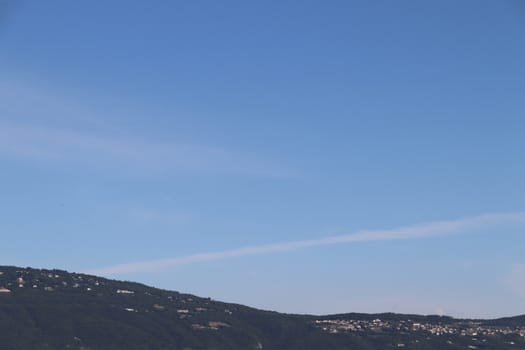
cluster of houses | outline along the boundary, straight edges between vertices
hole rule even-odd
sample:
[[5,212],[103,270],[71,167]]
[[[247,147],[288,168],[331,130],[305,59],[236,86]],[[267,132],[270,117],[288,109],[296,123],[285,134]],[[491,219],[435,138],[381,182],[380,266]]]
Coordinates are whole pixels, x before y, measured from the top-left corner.
[[225,327],[232,327],[228,324],[223,322],[217,321],[210,321],[206,323],[208,324],[202,324],[194,323],[191,325],[194,330],[218,330]]
[[57,273],[52,273],[43,271],[37,274],[29,272],[25,270],[16,270],[16,277],[10,276],[0,270],[0,293],[10,293],[19,288],[24,288],[41,289],[45,291],[53,291],[65,288],[75,288],[73,289],[83,288],[88,291],[92,290],[92,285],[100,285],[100,283],[92,279],[86,280],[83,276],[75,274],[68,275],[68,279]]
[[371,320],[321,319],[314,322],[320,328],[330,333],[359,332],[369,331],[384,332],[390,332],[395,331],[401,333],[422,332],[426,332],[435,336],[454,335],[474,337],[505,335],[517,335],[521,337],[525,337],[525,326],[519,327],[510,327],[490,325],[485,325],[481,322],[471,321],[456,321],[449,323],[422,323],[409,320],[399,320],[393,321],[377,319]]

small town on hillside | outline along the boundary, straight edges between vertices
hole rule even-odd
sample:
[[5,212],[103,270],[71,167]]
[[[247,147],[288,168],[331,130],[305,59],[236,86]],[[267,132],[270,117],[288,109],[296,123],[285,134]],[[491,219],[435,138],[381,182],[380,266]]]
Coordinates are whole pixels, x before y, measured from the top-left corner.
[[[383,320],[378,318],[373,320],[335,319],[319,319],[315,321],[315,325],[325,331],[331,333],[370,332],[396,332],[400,334],[408,334],[416,332],[424,333],[434,336],[443,336],[452,335],[464,337],[469,337],[475,343],[483,343],[487,342],[487,337],[502,335],[513,335],[521,337],[525,337],[525,327],[506,327],[494,325],[486,325],[479,321],[465,320],[454,320],[450,323],[443,323],[439,322],[433,323],[426,322],[422,323],[411,320]],[[470,345],[469,349],[475,349],[479,347],[475,345]],[[405,343],[399,343],[397,347],[404,347]],[[513,346],[513,341],[508,343]]]

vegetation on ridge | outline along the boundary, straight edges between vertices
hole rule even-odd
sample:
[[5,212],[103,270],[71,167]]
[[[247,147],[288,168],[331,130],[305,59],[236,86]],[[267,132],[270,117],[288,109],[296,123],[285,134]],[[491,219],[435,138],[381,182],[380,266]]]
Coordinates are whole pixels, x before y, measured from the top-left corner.
[[19,350],[54,350],[62,349],[85,350],[134,350],[263,349],[415,349],[525,349],[525,317],[520,317],[488,321],[458,320],[446,317],[387,314],[378,315],[348,314],[329,316],[290,315],[258,310],[240,305],[220,302],[187,294],[153,288],[137,283],[110,280],[98,277],[62,271],[0,266],[0,342],[2,349]]

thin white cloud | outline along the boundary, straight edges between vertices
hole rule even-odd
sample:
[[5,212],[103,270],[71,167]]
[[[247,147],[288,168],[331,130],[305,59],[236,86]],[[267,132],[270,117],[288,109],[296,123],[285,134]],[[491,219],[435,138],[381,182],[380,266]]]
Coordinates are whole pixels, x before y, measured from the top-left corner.
[[[147,174],[151,173],[196,172],[248,175],[275,178],[291,178],[296,174],[288,167],[250,152],[207,144],[206,140],[183,142],[174,141],[164,142],[150,138],[141,138],[141,135],[127,133],[118,122],[126,119],[106,115],[102,112],[94,112],[80,101],[88,98],[77,97],[48,84],[16,78],[0,81],[0,157],[23,159],[27,161],[63,163],[81,169],[98,169],[129,173]],[[126,112],[117,112],[120,115]]]
[[156,141],[128,137],[124,138],[107,135],[29,125],[28,124],[0,124],[0,155],[42,161],[64,162],[91,168],[116,169],[134,170],[142,173],[146,172],[167,171],[209,171],[223,173],[233,173],[272,177],[290,177],[292,173],[280,167],[244,154],[223,148],[189,144],[164,143]]
[[22,123],[40,122],[49,125],[57,124],[62,125],[73,125],[80,122],[87,126],[108,126],[108,120],[107,116],[96,115],[87,108],[76,98],[67,92],[59,89],[55,86],[32,80],[28,82],[17,77],[18,78],[7,78],[0,80],[0,109],[2,116],[1,118],[6,121]]
[[111,275],[158,270],[171,267],[238,257],[290,251],[311,247],[373,241],[402,240],[439,236],[463,233],[476,228],[480,228],[490,225],[514,222],[525,222],[525,212],[516,212],[514,213],[497,213],[487,214],[455,220],[434,222],[386,230],[377,230],[359,231],[351,234],[334,236],[317,239],[286,242],[280,243],[245,247],[221,251],[200,253],[172,258],[115,265],[90,271],[90,273],[101,275]]

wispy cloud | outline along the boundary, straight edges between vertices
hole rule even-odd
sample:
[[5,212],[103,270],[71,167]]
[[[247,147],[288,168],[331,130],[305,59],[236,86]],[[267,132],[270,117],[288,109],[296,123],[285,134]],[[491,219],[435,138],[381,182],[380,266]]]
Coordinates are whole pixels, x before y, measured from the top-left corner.
[[71,164],[82,169],[109,169],[126,173],[183,172],[205,172],[246,175],[276,178],[290,178],[296,173],[287,166],[248,151],[209,144],[204,140],[193,140],[182,142],[177,140],[161,141],[151,137],[143,137],[140,131],[132,132],[121,127],[122,118],[99,114],[84,106],[78,97],[72,97],[68,93],[54,87],[32,81],[26,84],[24,79],[14,78],[0,82],[0,157],[13,157],[30,161],[64,163]]
[[128,137],[124,138],[67,129],[50,128],[24,124],[0,124],[0,156],[20,157],[34,160],[73,163],[87,167],[133,170],[141,172],[170,171],[210,171],[222,173],[233,173],[272,177],[289,177],[292,173],[284,168],[249,155],[223,148],[191,144],[180,144],[168,142],[161,142]]
[[[92,126],[96,125],[101,126],[108,125],[108,115],[96,115],[77,98],[60,89],[55,86],[38,81],[9,77],[9,72],[1,71],[3,79],[0,82],[0,110],[2,114],[2,120],[14,122],[39,122],[48,125],[58,124],[63,125],[73,125],[80,122],[85,126]],[[90,99],[84,97],[83,100]]]
[[517,212],[515,213],[497,213],[487,214],[455,220],[434,222],[385,230],[376,230],[360,231],[350,234],[327,237],[318,239],[294,241],[263,245],[251,246],[228,250],[200,253],[172,258],[115,265],[90,271],[90,273],[102,275],[111,275],[158,270],[171,267],[238,257],[267,254],[281,252],[292,251],[305,248],[332,245],[373,241],[404,240],[447,235],[463,233],[473,229],[501,223],[520,222],[525,222],[525,212]]

